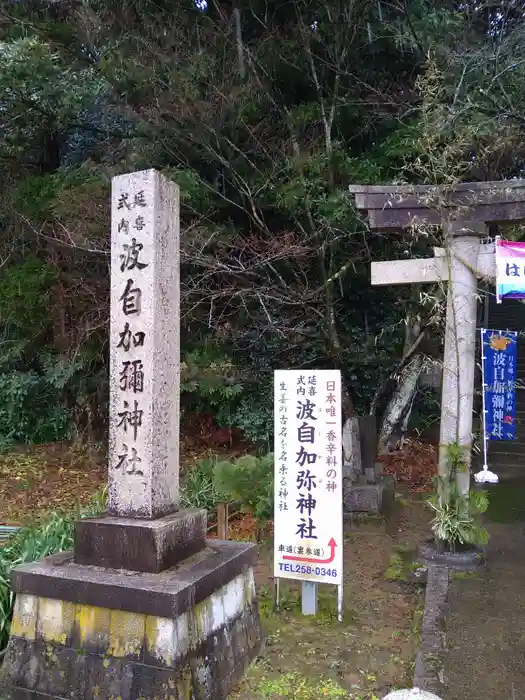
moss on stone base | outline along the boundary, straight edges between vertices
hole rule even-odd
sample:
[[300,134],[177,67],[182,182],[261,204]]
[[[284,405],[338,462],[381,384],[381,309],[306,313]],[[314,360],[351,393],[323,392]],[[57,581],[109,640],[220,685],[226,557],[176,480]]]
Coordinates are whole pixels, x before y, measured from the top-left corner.
[[25,690],[25,698],[37,698],[43,692],[53,697],[67,697],[73,700],[92,698],[99,700],[136,700],[143,698],[162,700],[181,700],[193,697],[201,700],[226,698],[233,684],[241,678],[246,667],[259,651],[262,639],[252,570],[250,569],[218,590],[193,609],[173,619],[95,607],[21,594],[17,595],[10,641],[3,666],[0,696],[3,700],[14,700]]

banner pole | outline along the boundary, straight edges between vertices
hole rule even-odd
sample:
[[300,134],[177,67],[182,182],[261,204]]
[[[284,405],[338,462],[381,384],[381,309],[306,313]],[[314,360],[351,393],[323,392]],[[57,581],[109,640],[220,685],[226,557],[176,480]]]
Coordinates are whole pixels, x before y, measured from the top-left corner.
[[483,451],[484,461],[482,471],[478,472],[474,477],[477,483],[498,483],[499,478],[496,474],[489,471],[488,466],[488,439],[486,427],[486,414],[487,410],[486,405],[485,362],[486,358],[484,349],[485,345],[485,335],[486,329],[482,328],[481,331],[481,354],[482,376],[482,415],[483,437]]

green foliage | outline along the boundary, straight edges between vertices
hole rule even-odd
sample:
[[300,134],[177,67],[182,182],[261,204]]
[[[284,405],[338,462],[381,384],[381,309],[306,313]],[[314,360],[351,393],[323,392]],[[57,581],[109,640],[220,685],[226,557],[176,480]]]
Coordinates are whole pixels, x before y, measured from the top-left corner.
[[249,441],[263,445],[268,449],[272,439],[273,421],[273,374],[269,371],[261,372],[262,377],[246,376],[248,370],[239,362],[234,362],[220,346],[207,342],[187,353],[181,365],[182,380],[181,387],[183,411],[212,415],[218,426],[238,427]]
[[250,455],[243,456],[232,462],[224,461],[216,463],[214,471],[215,481],[217,490],[224,500],[238,502],[244,510],[254,516],[259,523],[264,524],[273,517],[274,455],[270,453],[261,457]]
[[51,386],[46,380],[35,372],[13,372],[0,374],[0,446],[4,447],[13,443],[21,442],[28,443],[43,443],[66,439],[69,435],[70,425],[70,415],[67,409],[63,404],[59,390]]
[[[357,696],[352,695],[343,689],[340,685],[329,679],[319,679],[311,680],[304,676],[296,672],[286,673],[276,679],[262,679],[258,685],[256,691],[261,700],[276,700],[279,698],[283,698],[291,700],[318,700],[319,698],[336,699],[358,700]],[[370,696],[368,700],[374,700],[374,696]]]
[[390,556],[389,565],[385,573],[385,579],[389,581],[407,581],[413,572],[420,568],[421,564],[414,560],[415,552],[409,547],[398,546]]
[[182,380],[181,384],[182,404],[184,410],[200,413],[212,413],[218,425],[232,425],[232,415],[243,389],[238,377],[238,369],[227,355],[216,346],[210,343],[206,343],[187,354],[181,364]]
[[34,353],[34,346],[50,323],[50,303],[51,287],[56,279],[56,274],[51,267],[32,255],[28,255],[23,261],[4,267],[0,276],[0,336],[2,340],[0,344],[0,370],[9,363],[20,359],[23,353]]
[[48,175],[32,174],[24,179],[19,181],[11,193],[11,197],[10,204],[15,212],[36,219],[49,217],[52,204],[60,189],[60,179],[53,175]]
[[269,450],[273,439],[273,390],[272,375],[267,371],[266,377],[261,379],[256,385],[252,383],[246,383],[243,393],[236,406],[231,422],[240,429],[248,440],[259,445],[264,449]]
[[[14,256],[12,264],[5,265],[0,276],[0,395],[0,445],[22,442],[29,443],[51,442],[70,438],[76,410],[89,394],[99,390],[104,384],[99,375],[100,365],[98,350],[87,342],[73,353],[57,352],[53,344],[56,299],[62,302],[57,290],[59,272],[57,267],[43,261],[30,253],[20,261]],[[33,182],[41,182],[35,178]]]
[[28,157],[24,150],[30,145],[36,157],[47,134],[63,129],[77,116],[89,100],[93,100],[103,87],[98,74],[89,67],[80,69],[67,65],[57,51],[49,44],[31,36],[0,44],[0,105],[0,119],[3,135],[0,145],[10,157]]
[[18,442],[49,442],[66,438],[69,434],[70,416],[64,404],[63,386],[56,385],[38,360],[42,342],[51,323],[50,306],[52,287],[56,280],[56,271],[33,255],[29,255],[20,262],[6,266],[0,277],[0,334],[2,338],[0,345],[0,446]]
[[410,417],[410,428],[415,431],[418,435],[424,435],[430,428],[438,423],[440,419],[440,410],[441,398],[440,394],[436,389],[430,388],[423,388],[419,387],[417,394],[415,404]]
[[479,517],[488,509],[489,501],[486,491],[470,490],[467,494],[462,493],[458,485],[457,474],[467,470],[462,449],[457,445],[449,445],[448,472],[446,476],[437,478],[437,492],[426,501],[435,514],[432,523],[432,529],[438,543],[454,553],[459,546],[482,545],[487,544],[489,537],[488,531],[480,524]]
[[[370,233],[346,192],[349,183],[488,181],[521,174],[525,161],[521,111],[525,69],[521,59],[525,19],[520,11],[417,0],[400,3],[344,3],[328,1],[273,4],[270,13],[241,9],[242,36],[246,42],[245,75],[240,76],[235,32],[224,32],[224,15],[211,2],[205,11],[197,11],[194,3],[140,3],[140,14],[123,12],[119,2],[91,2],[73,6],[50,3],[12,3],[0,22],[0,166],[4,175],[0,201],[0,264],[9,259],[0,276],[0,373],[19,372],[3,387],[12,404],[0,427],[8,439],[37,440],[67,435],[66,423],[82,428],[80,404],[103,416],[108,396],[100,379],[107,374],[107,304],[108,184],[114,174],[149,167],[157,168],[180,184],[182,209],[182,344],[186,350],[182,386],[183,411],[210,414],[219,426],[238,427],[255,443],[271,444],[271,379],[274,368],[340,368],[357,411],[368,411],[372,397],[400,359],[409,293],[400,289],[369,289],[369,262],[407,254],[407,242]],[[38,430],[32,428],[24,411],[19,425],[14,423],[21,402],[15,394],[48,406],[37,411]],[[60,280],[60,293],[53,297],[37,277],[50,271]],[[52,375],[63,379],[63,396],[58,396]],[[65,319],[67,327],[58,342],[53,336]],[[44,260],[44,267],[32,269],[34,257]],[[82,371],[70,358],[84,356]]]
[[191,507],[204,509],[209,512],[213,511],[217,505],[222,500],[214,482],[214,472],[217,462],[217,458],[210,455],[209,457],[202,459],[187,469],[181,483],[181,503],[183,507]]
[[54,513],[43,522],[28,526],[18,531],[0,551],[0,655],[5,648],[9,637],[9,631],[13,612],[14,596],[10,584],[10,574],[13,567],[26,563],[35,561],[49,555],[70,549],[73,545],[74,522],[79,517],[88,517],[101,514],[106,509],[107,491],[103,489],[93,497],[91,504],[81,513],[74,514]]

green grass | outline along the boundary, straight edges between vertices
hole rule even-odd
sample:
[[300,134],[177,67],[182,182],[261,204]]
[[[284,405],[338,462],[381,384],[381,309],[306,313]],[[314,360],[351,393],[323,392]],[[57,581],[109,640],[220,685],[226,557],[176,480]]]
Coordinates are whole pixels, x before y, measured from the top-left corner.
[[217,491],[214,479],[214,470],[218,460],[213,456],[200,460],[193,466],[188,469],[181,482],[181,505],[184,507],[192,507],[204,509],[209,513],[215,509],[218,504],[224,500]]
[[420,568],[420,564],[415,559],[416,553],[414,549],[405,545],[398,545],[395,549],[390,558],[389,565],[385,573],[385,579],[389,581],[408,581],[413,572]]
[[0,551],[0,655],[4,651],[8,641],[14,602],[14,596],[10,584],[10,575],[13,568],[21,564],[38,560],[46,556],[72,548],[73,544],[74,522],[79,518],[97,515],[105,511],[107,499],[106,488],[95,495],[90,504],[85,510],[71,513],[53,513],[45,521],[22,528],[14,535]]
[[[364,697],[355,695],[349,693],[331,679],[317,679],[313,682],[297,673],[287,673],[276,679],[269,679],[263,678],[255,689],[256,695],[263,700],[276,700],[280,698],[294,700],[316,700],[323,698],[334,700],[340,699],[359,700]],[[368,696],[369,700],[374,700],[376,696]]]

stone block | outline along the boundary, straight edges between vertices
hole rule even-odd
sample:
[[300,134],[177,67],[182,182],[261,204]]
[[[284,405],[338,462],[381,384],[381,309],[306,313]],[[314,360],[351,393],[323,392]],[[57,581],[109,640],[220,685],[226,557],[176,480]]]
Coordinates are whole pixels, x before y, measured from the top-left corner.
[[[177,642],[176,623],[178,619],[185,619],[187,626],[187,614],[178,617],[177,620],[155,616],[146,616],[145,621],[145,641],[146,647],[144,650],[148,663],[152,665],[171,666],[174,664],[178,653]],[[187,653],[189,649],[189,644],[187,643],[184,648],[179,655],[181,656]],[[189,629],[186,639],[189,642]]]
[[[29,608],[54,610],[53,620],[62,620],[56,610],[69,611],[73,605],[74,634],[57,635],[57,623],[41,627],[42,633],[36,640],[12,635],[0,675],[0,699],[5,700],[36,700],[44,697],[48,700],[116,700],[144,700],[154,698],[165,700],[224,700],[242,677],[248,665],[261,650],[262,638],[256,598],[253,593],[253,572],[250,561],[255,547],[241,543],[218,543],[217,550],[208,552],[208,558],[215,559],[214,585],[193,583],[194,601],[183,594],[184,605],[177,606],[175,598],[186,588],[188,571],[181,567],[171,571],[171,605],[162,602],[163,614],[152,613],[150,596],[145,590],[145,584],[135,590],[133,611],[91,606],[85,602],[83,591],[77,586],[77,602],[55,600],[54,609],[47,597],[41,598],[32,594],[19,593],[18,616]],[[83,567],[99,578],[103,597],[107,598],[107,571],[92,567]],[[26,583],[29,587],[41,585],[52,574],[37,576],[26,572]],[[148,580],[153,596],[160,590],[152,584],[161,575],[143,575]],[[62,586],[55,557],[52,567],[59,591]],[[114,572],[115,576],[130,577],[136,582],[140,575],[129,572]],[[230,556],[222,554],[222,564],[217,563],[225,544]],[[113,601],[121,600],[117,589],[114,593]],[[16,579],[16,586],[25,581],[23,576]],[[68,625],[72,616],[67,612]],[[166,576],[162,586],[168,586]],[[125,594],[124,601],[132,600]]]
[[112,517],[89,518],[77,521],[75,528],[75,560],[78,564],[153,573],[159,573],[175,565],[204,548],[207,528],[207,512],[199,509],[185,509],[156,520],[140,520],[128,518]]
[[141,659],[142,646],[145,635],[146,623],[146,616],[142,613],[117,610],[111,610],[110,617],[110,634],[108,650],[107,654],[111,657],[131,659]]
[[74,560],[72,552],[66,552],[47,557],[39,561],[18,566],[12,571],[12,585],[15,592],[111,609],[172,618],[191,610],[252,566],[256,555],[256,546],[250,543],[209,540],[206,548],[171,569],[155,574],[79,565]]
[[48,642],[66,645],[71,639],[75,621],[75,605],[72,603],[51,598],[41,598],[39,601],[37,626],[36,631],[37,640],[44,639]]
[[67,697],[70,690],[71,677],[74,672],[74,666],[77,656],[76,651],[69,647],[59,644],[42,644],[38,643],[33,647],[31,660],[37,667],[37,675],[34,689],[43,694],[52,696]]
[[11,635],[0,670],[0,698],[4,700],[5,692],[4,686],[7,682],[9,687],[21,687],[27,690],[32,690],[37,686],[39,665],[36,642]]
[[110,343],[109,453],[108,458],[109,513],[114,516],[150,519],[160,518],[177,510],[179,498],[180,315],[179,188],[153,169],[116,176],[112,183]]
[[36,636],[36,628],[37,624],[39,599],[37,596],[20,594],[16,597],[15,601],[11,626],[11,633],[18,637],[30,640],[35,640]]
[[343,514],[362,513],[366,513],[371,515],[375,515],[383,513],[388,513],[393,506],[395,498],[394,485],[394,481],[392,477],[385,475],[378,475],[377,480],[375,484],[367,484],[365,478],[361,477],[356,483],[350,483],[345,481],[343,492]]
[[182,685],[182,673],[174,673],[173,669],[168,669],[141,664],[134,666],[131,692],[128,697],[140,699],[145,699],[156,698],[164,700],[183,700],[191,695],[183,695],[184,689]]
[[75,647],[84,649],[90,652],[102,654],[106,653],[109,647],[110,639],[111,610],[95,606],[83,605],[79,603],[76,605],[75,620],[75,634],[73,643]]
[[76,663],[71,667],[70,682],[70,691],[67,696],[73,700],[111,700],[131,698],[135,673],[137,664],[129,660],[90,654],[79,655],[77,651]]

